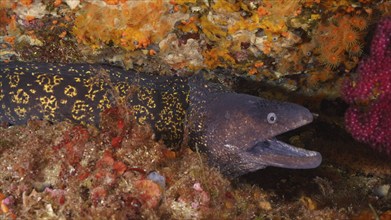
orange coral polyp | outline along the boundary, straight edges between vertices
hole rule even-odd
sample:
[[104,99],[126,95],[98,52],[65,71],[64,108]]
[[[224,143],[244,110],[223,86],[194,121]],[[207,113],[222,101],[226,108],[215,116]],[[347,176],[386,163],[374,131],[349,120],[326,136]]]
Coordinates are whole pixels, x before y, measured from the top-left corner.
[[360,55],[362,52],[362,45],[357,43],[358,44],[353,45],[349,50],[349,52],[356,55]]
[[347,49],[351,48],[352,47],[357,44],[359,37],[357,33],[355,31],[351,30],[352,31],[346,31],[344,35],[344,40],[346,44]]
[[326,54],[327,56],[325,58],[326,60],[325,64],[329,67],[333,69],[334,69],[340,65],[342,60],[341,61],[341,56],[339,54],[333,53],[329,53],[331,54]]
[[365,30],[368,26],[368,24],[367,19],[362,16],[355,16],[350,19],[349,18],[349,23],[355,28],[359,29],[360,30]]
[[344,63],[345,68],[352,69],[348,67],[357,64],[357,61],[353,61],[361,52],[361,45],[357,45],[362,41],[363,31],[366,27],[367,22],[362,19],[365,17],[358,15],[349,15],[337,13],[325,24],[319,24],[315,33],[314,40],[315,38],[317,46],[316,50],[319,55],[319,61],[331,68],[335,68]]

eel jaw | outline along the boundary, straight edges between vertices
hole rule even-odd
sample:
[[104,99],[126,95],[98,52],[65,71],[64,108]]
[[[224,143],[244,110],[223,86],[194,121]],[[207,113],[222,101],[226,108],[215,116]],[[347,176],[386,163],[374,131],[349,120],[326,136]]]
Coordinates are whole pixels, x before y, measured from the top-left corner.
[[224,160],[225,157],[221,155],[215,155],[211,154],[209,155],[212,160],[212,164],[218,164],[222,173],[229,177],[234,178],[238,177],[247,173],[259,170],[269,166],[293,169],[309,169],[318,167],[322,161],[322,157],[319,152],[307,150],[300,148],[298,148],[273,138],[262,141],[256,142],[252,147],[245,149],[236,148],[232,151],[226,150],[225,153],[229,160]]
[[309,169],[318,167],[321,164],[322,158],[321,154],[317,152],[295,147],[286,143],[273,138],[274,139],[270,139],[256,143],[253,147],[249,149],[245,152],[242,152],[244,157],[252,160],[252,163],[258,167],[264,167],[269,166],[285,168],[296,169]]

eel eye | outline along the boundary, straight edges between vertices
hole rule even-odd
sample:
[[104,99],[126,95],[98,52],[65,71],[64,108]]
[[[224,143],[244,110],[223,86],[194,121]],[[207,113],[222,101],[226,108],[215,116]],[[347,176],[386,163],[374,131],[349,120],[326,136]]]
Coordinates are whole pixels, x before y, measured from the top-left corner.
[[269,124],[273,124],[277,121],[277,117],[275,113],[271,112],[267,115],[267,120]]

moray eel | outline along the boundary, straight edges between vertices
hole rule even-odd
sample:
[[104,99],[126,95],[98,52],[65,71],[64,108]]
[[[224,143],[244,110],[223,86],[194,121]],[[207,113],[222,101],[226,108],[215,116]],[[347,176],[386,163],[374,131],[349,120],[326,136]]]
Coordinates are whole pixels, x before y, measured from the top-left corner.
[[208,82],[199,76],[183,77],[152,76],[105,65],[89,64],[58,64],[10,62],[0,66],[0,122],[14,125],[26,123],[30,119],[42,119],[53,121],[69,120],[77,123],[98,125],[101,112],[119,103],[124,103],[134,110],[136,119],[140,124],[148,123],[154,129],[157,139],[161,139],[170,147],[174,148],[180,145],[185,138],[190,148],[206,153],[211,164],[217,167],[227,176],[236,177],[269,166],[298,169],[314,168],[320,165],[322,158],[318,152],[301,149],[275,139],[275,136],[310,123],[313,119],[312,114],[305,108],[296,104],[268,100],[253,96],[235,93],[218,84]]

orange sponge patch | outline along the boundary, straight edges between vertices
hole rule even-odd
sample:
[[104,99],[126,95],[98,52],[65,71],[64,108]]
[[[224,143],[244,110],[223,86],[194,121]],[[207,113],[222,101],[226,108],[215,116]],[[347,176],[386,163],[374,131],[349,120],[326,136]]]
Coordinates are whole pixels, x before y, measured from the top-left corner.
[[[79,16],[76,18],[73,32],[79,41],[92,47],[98,47],[103,44],[112,43],[117,46],[124,48],[131,51],[140,48],[144,48],[153,42],[161,40],[172,28],[175,21],[168,16],[164,16],[163,12],[167,10],[162,1],[137,1],[130,3],[125,3],[119,8],[106,7],[94,4],[89,4],[85,6]],[[106,2],[111,4],[118,3],[113,1]]]

